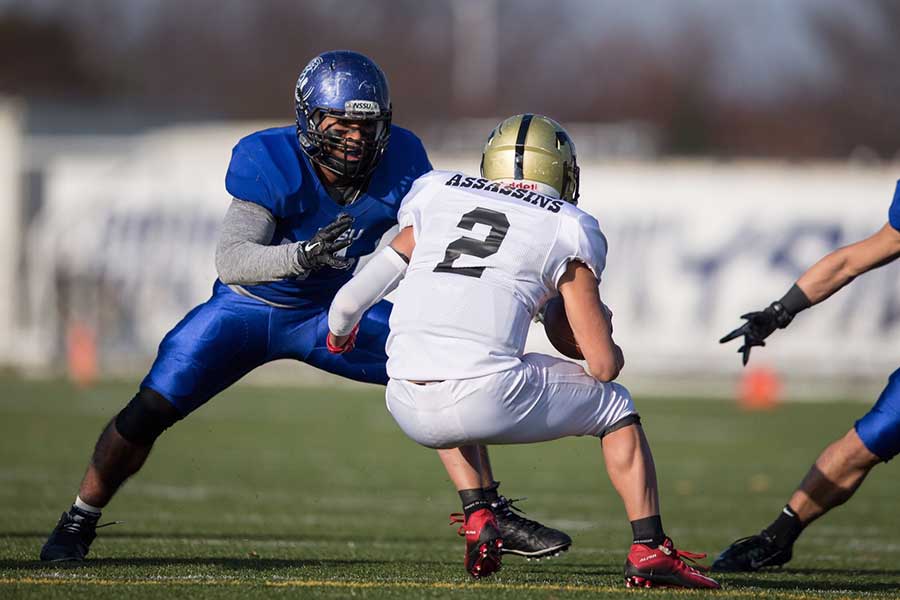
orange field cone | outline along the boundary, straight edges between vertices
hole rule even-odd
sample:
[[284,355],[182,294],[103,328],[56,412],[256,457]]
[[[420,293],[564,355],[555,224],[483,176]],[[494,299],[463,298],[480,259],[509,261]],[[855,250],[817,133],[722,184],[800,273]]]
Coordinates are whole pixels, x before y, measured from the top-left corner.
[[96,336],[92,328],[80,321],[73,321],[67,329],[67,361],[68,373],[70,380],[80,387],[87,387],[95,383],[98,377],[98,356],[96,340]]
[[745,370],[740,381],[738,399],[740,406],[747,410],[767,410],[776,407],[781,402],[782,383],[780,378],[774,370],[766,367],[756,367]]

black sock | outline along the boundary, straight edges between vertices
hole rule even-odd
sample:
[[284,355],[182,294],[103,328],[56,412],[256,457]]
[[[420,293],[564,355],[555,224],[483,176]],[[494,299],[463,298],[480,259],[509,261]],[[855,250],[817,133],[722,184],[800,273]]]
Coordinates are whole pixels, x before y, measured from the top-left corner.
[[484,496],[485,500],[493,505],[499,501],[499,496],[498,489],[500,482],[494,481],[492,485],[486,488],[483,488]]
[[655,547],[661,545],[665,541],[666,537],[662,527],[661,518],[658,514],[654,516],[648,517],[631,521],[631,525],[633,533],[633,544],[643,544],[651,547]]
[[474,512],[484,508],[491,509],[490,503],[485,498],[484,491],[479,487],[474,489],[460,490],[458,493],[462,501],[463,509],[466,519]]
[[781,548],[785,548],[792,545],[799,536],[804,527],[797,515],[787,504],[778,517],[763,531],[773,540],[775,544]]

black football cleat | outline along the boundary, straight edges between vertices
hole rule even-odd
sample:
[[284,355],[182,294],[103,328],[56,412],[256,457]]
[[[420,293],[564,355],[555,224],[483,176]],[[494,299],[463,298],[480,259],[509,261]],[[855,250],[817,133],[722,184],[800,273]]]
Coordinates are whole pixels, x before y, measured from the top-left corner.
[[780,567],[792,559],[792,545],[782,548],[775,543],[774,539],[764,531],[759,534],[739,539],[734,542],[718,556],[711,567],[713,571],[724,572],[754,572],[766,567]]
[[40,552],[40,560],[48,562],[83,561],[88,553],[91,544],[96,536],[97,521],[99,517],[73,506],[68,512],[64,512]]
[[498,499],[492,506],[503,541],[503,552],[522,556],[530,559],[550,558],[568,550],[572,543],[572,539],[564,532],[545,526],[538,522],[522,517],[519,513],[525,512],[513,505],[518,499],[510,500],[500,495]]

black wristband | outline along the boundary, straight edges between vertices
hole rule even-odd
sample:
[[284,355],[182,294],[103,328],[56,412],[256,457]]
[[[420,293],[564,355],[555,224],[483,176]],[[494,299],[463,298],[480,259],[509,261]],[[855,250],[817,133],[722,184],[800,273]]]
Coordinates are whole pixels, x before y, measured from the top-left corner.
[[779,301],[779,302],[792,317],[804,309],[809,308],[812,304],[808,297],[799,286],[795,283],[790,289]]

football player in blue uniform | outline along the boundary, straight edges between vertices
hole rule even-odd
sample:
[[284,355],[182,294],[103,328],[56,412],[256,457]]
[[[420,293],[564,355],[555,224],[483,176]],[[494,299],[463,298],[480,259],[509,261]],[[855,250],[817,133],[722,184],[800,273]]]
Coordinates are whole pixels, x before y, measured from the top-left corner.
[[[900,368],[890,375],[887,385],[874,405],[844,436],[830,445],[821,453],[776,519],[759,534],[739,539],[721,553],[712,568],[719,571],[756,571],[762,568],[783,565],[791,559],[793,544],[807,525],[850,499],[872,468],[881,462],[887,462],[900,452]],[[900,181],[898,183],[886,224],[875,234],[863,240],[829,253],[806,271],[784,297],[760,311],[743,314],[744,324],[721,339],[722,344],[743,336],[743,344],[739,349],[746,366],[752,346],[765,346],[764,340],[777,329],[787,327],[798,312],[823,301],[861,274],[897,259],[900,254]]]
[[[110,421],[99,437],[74,505],[63,515],[39,554],[43,561],[83,560],[94,537],[100,513],[125,480],[141,469],[158,435],[255,368],[276,359],[291,358],[357,381],[386,385],[385,348],[391,304],[383,301],[365,313],[353,351],[337,355],[327,351],[327,311],[336,291],[349,280],[358,258],[374,251],[382,235],[395,224],[400,203],[415,179],[432,168],[422,144],[413,133],[391,124],[391,105],[386,77],[375,63],[359,53],[337,50],[316,56],[301,72],[295,88],[296,125],[259,131],[237,142],[226,176],[226,188],[234,198],[228,210],[216,252],[217,279],[210,299],[192,310],[161,342],[158,356],[135,397]],[[530,557],[556,554],[572,543],[567,535],[516,515],[492,478],[484,483],[499,518],[508,528],[512,550]],[[447,464],[461,463],[458,450],[446,450],[440,457]]]

